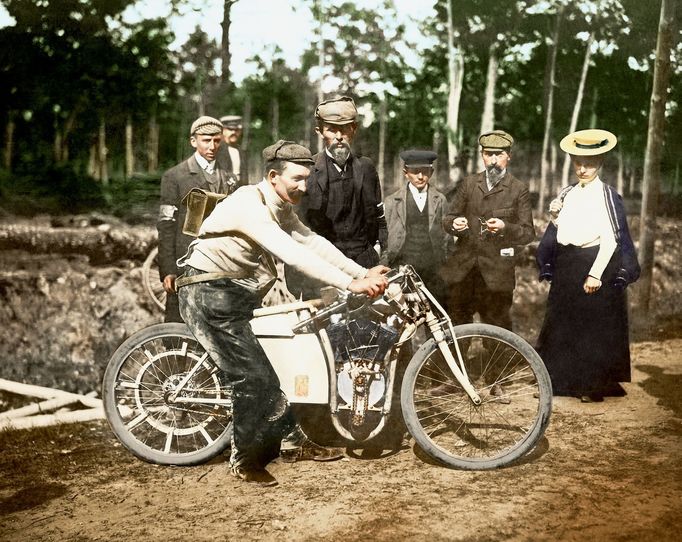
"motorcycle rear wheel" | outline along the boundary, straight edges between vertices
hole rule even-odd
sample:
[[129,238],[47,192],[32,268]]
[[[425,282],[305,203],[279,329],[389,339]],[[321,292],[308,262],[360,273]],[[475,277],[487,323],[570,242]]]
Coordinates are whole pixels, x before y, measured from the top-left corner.
[[[105,415],[113,432],[122,444],[138,458],[160,465],[195,465],[205,462],[221,453],[230,445],[232,429],[230,403],[231,393],[220,372],[184,324],[169,323],[150,326],[129,337],[116,351],[107,365],[103,381],[102,393]],[[172,401],[172,395],[185,376],[198,364],[198,369],[178,394],[183,399],[192,398],[221,402],[228,405]]]
[[[532,449],[542,436],[550,418],[552,398],[551,381],[542,360],[532,347],[520,337],[505,329],[485,324],[465,324],[454,328],[468,376],[481,397],[482,403],[478,406],[474,404],[451,372],[434,339],[425,342],[412,358],[405,373],[401,391],[401,405],[408,430],[422,449],[431,457],[448,466],[468,470],[486,470],[505,466],[517,460]],[[458,358],[452,341],[449,346],[456,360]]]

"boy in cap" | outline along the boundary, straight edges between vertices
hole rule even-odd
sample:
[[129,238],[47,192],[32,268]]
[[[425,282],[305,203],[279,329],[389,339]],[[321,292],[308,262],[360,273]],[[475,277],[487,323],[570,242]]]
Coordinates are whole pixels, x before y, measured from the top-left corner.
[[404,263],[412,265],[441,304],[446,307],[445,285],[439,273],[440,269],[446,258],[448,246],[451,237],[446,234],[441,225],[447,208],[446,196],[428,183],[434,171],[433,163],[438,156],[435,152],[424,150],[408,150],[399,154],[403,162],[403,173],[405,177],[402,187],[387,197],[385,207],[388,236],[387,248],[381,259],[391,268]]
[[330,243],[300,222],[292,207],[303,197],[313,161],[309,149],[291,142],[281,140],[263,150],[265,177],[259,184],[240,188],[230,197],[220,202],[202,224],[199,236],[180,263],[185,269],[184,276],[178,280],[181,314],[197,339],[224,373],[233,390],[233,419],[234,431],[230,463],[233,474],[244,481],[273,486],[277,482],[264,468],[279,452],[281,438],[287,434],[288,454],[301,459],[316,458],[329,459],[318,446],[308,453],[301,442],[303,436],[294,419],[277,377],[250,326],[253,311],[277,277],[273,256],[297,270],[322,282],[357,293],[364,293],[373,297],[382,293],[388,283],[383,275],[388,269],[380,265],[367,269],[347,258]]
[[499,326],[511,330],[512,325],[510,312],[515,284],[515,268],[520,250],[535,238],[528,187],[508,172],[507,167],[511,160],[512,136],[500,129],[480,135],[479,140],[485,171],[464,178],[457,187],[449,209],[442,222],[444,230],[457,238],[453,253],[448,259],[443,271],[449,290],[448,309],[454,324],[472,323],[474,313],[478,312],[482,322]]
[[[387,235],[380,184],[376,169],[370,159],[352,152],[351,147],[357,128],[357,110],[352,98],[344,96],[321,102],[316,108],[315,117],[317,122],[316,131],[323,139],[325,150],[313,157],[314,165],[307,183],[307,194],[303,199],[298,211],[301,220],[317,233],[327,239],[347,257],[366,267],[371,267],[379,263],[379,252],[386,247]],[[307,289],[303,295],[315,297],[314,290]]]
[[222,163],[225,170],[235,175],[237,182],[239,186],[248,184],[248,168],[245,154],[239,146],[243,131],[242,117],[237,115],[225,115],[220,118],[223,128],[222,132],[223,136],[223,142],[218,152],[218,160]]
[[201,116],[192,123],[190,130],[190,144],[196,150],[192,156],[165,172],[161,180],[160,209],[157,225],[159,239],[158,258],[160,278],[167,293],[164,322],[182,322],[178,307],[175,280],[179,273],[176,262],[186,251],[193,238],[182,232],[187,208],[181,203],[185,195],[193,188],[200,188],[212,192],[230,194],[236,186],[235,181],[216,159],[221,144],[223,124],[218,120],[209,116]]

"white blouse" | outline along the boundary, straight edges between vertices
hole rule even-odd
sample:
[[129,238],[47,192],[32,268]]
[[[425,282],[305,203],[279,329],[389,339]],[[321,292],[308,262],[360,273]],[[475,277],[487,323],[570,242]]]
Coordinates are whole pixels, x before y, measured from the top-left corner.
[[599,250],[596,258],[590,270],[589,275],[600,280],[602,275],[616,248],[617,244],[607,210],[604,195],[604,187],[602,181],[598,177],[585,185],[579,184],[568,192],[563,202],[563,206],[556,221],[557,229],[557,241],[563,245],[573,245],[581,247],[590,247],[599,245]]

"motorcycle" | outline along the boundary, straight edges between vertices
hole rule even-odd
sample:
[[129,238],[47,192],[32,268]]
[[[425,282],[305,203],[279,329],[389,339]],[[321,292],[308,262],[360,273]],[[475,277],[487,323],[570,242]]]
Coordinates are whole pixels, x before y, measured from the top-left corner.
[[[552,393],[549,376],[539,355],[525,340],[510,331],[486,324],[454,325],[411,266],[403,266],[388,273],[389,286],[376,300],[327,288],[323,300],[301,301],[255,310],[251,325],[280,380],[282,389],[304,424],[306,413],[322,406],[336,433],[352,446],[370,444],[386,427],[391,416],[400,408],[408,432],[427,455],[447,467],[474,470],[498,468],[514,462],[532,450],[542,436],[550,420]],[[229,447],[231,435],[231,391],[220,371],[184,324],[169,323],[150,326],[129,337],[114,353],[105,371],[102,394],[106,417],[115,435],[128,450],[143,460],[162,465],[196,465],[213,458]],[[405,366],[406,353],[412,354],[412,339],[420,328],[427,337]]]

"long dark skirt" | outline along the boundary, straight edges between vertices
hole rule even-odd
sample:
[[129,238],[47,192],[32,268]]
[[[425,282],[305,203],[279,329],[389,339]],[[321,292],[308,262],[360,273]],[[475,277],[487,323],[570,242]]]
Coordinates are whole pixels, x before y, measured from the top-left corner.
[[555,395],[579,396],[597,394],[607,395],[619,382],[630,382],[630,360],[626,295],[623,289],[612,284],[619,265],[619,252],[615,253],[602,277],[602,287],[590,296],[583,291],[583,284],[596,257],[599,247],[582,248],[557,244],[554,273],[548,299],[545,317],[536,348],[544,361],[550,375]]

